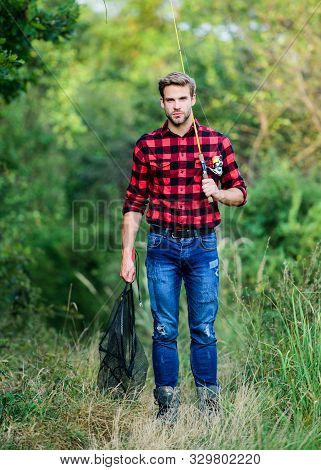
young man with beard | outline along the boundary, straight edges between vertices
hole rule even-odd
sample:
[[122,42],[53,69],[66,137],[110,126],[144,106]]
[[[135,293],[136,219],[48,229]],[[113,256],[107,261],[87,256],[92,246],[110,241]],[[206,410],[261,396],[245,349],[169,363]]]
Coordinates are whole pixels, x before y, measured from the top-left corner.
[[140,137],[135,145],[132,166],[132,171],[123,206],[122,257],[120,276],[127,282],[133,282],[136,274],[132,254],[137,231],[148,203],[146,219],[150,226],[147,241],[146,267],[152,315],[154,322],[152,355],[155,381],[154,396],[160,406],[157,417],[172,421],[176,420],[179,403],[178,382],[178,370],[179,366],[177,346],[180,284],[184,279],[188,308],[188,319],[191,339],[190,348],[190,362],[199,400],[199,408],[202,413],[218,414],[219,384],[217,378],[217,354],[214,324],[218,308],[219,262],[215,229],[220,222],[218,203],[239,206],[246,204],[247,193],[246,184],[239,171],[229,139],[215,130],[202,125],[195,119],[195,123],[202,151],[208,171],[208,178],[202,178],[202,167],[198,155],[197,137],[194,128],[192,108],[196,100],[196,85],[194,80],[186,74],[174,72],[159,80],[160,103],[165,112],[167,119],[163,126]]

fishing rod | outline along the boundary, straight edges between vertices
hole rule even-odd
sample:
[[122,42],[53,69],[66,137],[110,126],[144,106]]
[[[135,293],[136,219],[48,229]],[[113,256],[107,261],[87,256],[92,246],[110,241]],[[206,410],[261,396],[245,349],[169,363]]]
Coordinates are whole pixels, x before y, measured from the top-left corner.
[[[203,154],[201,148],[199,137],[194,115],[193,110],[191,110],[194,128],[197,142],[198,150],[198,157],[201,163],[202,169],[202,175],[203,179],[208,177],[207,168]],[[174,9],[173,5],[172,0],[170,0],[171,7],[174,25],[176,36],[178,48],[182,66],[183,73],[185,73],[185,69],[184,64],[181,48],[176,21]],[[208,200],[209,204],[214,202],[212,196],[208,196]],[[219,156],[215,162],[213,159],[213,163],[215,163],[219,162]]]

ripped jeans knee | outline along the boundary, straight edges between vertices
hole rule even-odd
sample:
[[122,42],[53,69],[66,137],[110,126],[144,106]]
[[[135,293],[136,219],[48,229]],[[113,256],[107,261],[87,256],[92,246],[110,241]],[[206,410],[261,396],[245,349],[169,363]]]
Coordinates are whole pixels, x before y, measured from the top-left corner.
[[168,342],[168,343],[176,341],[178,334],[178,333],[177,329],[173,328],[172,328],[164,323],[159,322],[155,321],[154,324],[154,329],[153,340],[155,341]]
[[191,328],[191,342],[203,345],[206,345],[215,344],[217,340],[216,339],[215,330],[214,332],[213,322],[206,322],[195,325]]

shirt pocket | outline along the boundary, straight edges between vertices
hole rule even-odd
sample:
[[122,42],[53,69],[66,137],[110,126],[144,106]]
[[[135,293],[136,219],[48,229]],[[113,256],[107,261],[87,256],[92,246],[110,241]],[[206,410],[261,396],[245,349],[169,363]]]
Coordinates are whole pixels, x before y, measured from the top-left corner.
[[170,184],[171,172],[171,159],[166,159],[162,158],[156,159],[158,158],[154,159],[151,159],[150,162],[152,182],[155,184],[160,185],[168,185]]

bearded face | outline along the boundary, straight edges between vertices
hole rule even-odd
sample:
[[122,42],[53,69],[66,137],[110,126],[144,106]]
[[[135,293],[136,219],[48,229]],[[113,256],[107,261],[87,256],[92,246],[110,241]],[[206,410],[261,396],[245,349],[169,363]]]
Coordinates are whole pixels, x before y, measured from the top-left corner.
[[191,114],[192,110],[192,107],[195,103],[196,98],[195,95],[192,98],[190,94],[190,89],[188,85],[183,86],[175,85],[169,85],[164,88],[164,98],[161,98],[161,105],[164,110],[166,115],[170,122],[176,126],[180,126],[186,122]]

